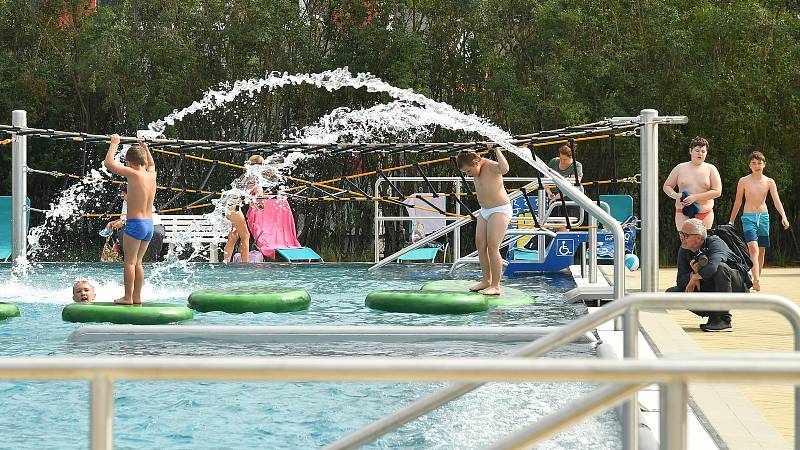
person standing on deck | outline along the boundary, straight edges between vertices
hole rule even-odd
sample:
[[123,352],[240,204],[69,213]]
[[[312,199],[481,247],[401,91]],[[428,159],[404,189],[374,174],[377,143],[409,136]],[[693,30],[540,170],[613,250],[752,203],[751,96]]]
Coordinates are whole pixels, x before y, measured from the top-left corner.
[[[667,178],[663,186],[663,190],[669,197],[675,201],[675,228],[680,231],[684,222],[690,218],[696,218],[702,221],[706,229],[710,229],[714,221],[714,199],[720,197],[722,192],[721,178],[717,169],[714,165],[705,162],[709,145],[707,140],[701,137],[696,137],[690,142],[689,149],[690,161],[681,163],[674,167]],[[674,191],[677,185],[678,191]]]

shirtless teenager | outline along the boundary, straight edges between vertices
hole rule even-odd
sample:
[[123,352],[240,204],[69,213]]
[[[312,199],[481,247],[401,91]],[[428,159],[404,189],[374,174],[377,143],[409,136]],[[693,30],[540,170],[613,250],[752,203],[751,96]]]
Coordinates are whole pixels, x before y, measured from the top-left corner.
[[460,171],[466,175],[473,177],[478,201],[481,207],[477,220],[475,240],[476,247],[482,272],[482,281],[469,289],[487,295],[501,295],[500,283],[503,269],[502,259],[499,250],[500,245],[513,213],[509,198],[505,189],[502,176],[509,171],[509,165],[501,150],[498,146],[495,150],[497,162],[484,158],[474,152],[463,152],[458,155],[457,161]]
[[[720,197],[722,190],[721,180],[717,168],[713,165],[705,162],[708,149],[708,141],[701,137],[694,137],[689,146],[690,161],[678,164],[670,173],[663,185],[663,191],[675,201],[675,228],[680,231],[684,222],[690,218],[696,218],[702,220],[706,229],[710,229],[714,221],[714,215],[713,211],[714,199]],[[677,185],[678,191],[674,191]]]
[[736,195],[729,222],[732,225],[742,205],[742,197],[744,197],[744,211],[741,218],[745,239],[753,265],[751,269],[753,277],[753,288],[760,292],[760,275],[764,265],[766,249],[770,246],[769,233],[769,215],[766,203],[767,195],[771,195],[776,209],[781,216],[781,223],[785,229],[789,229],[789,222],[778,194],[775,181],[763,174],[766,163],[764,155],[760,152],[754,150],[749,157],[749,166],[751,174],[741,178],[738,183]]

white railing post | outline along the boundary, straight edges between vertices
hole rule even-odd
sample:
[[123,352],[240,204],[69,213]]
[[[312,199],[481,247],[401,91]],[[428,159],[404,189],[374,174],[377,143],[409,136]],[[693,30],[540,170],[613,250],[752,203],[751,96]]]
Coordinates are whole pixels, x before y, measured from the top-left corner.
[[[27,196],[27,137],[24,135],[14,134],[12,144],[12,260],[14,264],[24,263],[26,259],[27,221],[27,206],[26,202]],[[12,125],[16,127],[27,127],[26,110],[13,110],[12,115]]]
[[[453,258],[452,262],[454,263],[461,258],[461,238],[460,227],[455,227],[454,232],[453,238],[454,242],[453,249]],[[460,199],[461,187],[461,183],[460,179],[455,181],[455,193],[456,199]],[[457,201],[455,201],[455,212],[457,215],[461,215],[461,204]]]
[[597,224],[598,226],[597,218],[590,214],[589,217],[589,237],[588,241],[589,253],[589,281],[591,285],[597,283]]
[[[637,450],[639,446],[639,415],[638,395],[635,391],[631,396],[622,406],[622,414],[623,450]],[[625,312],[623,316],[623,355],[625,359],[638,359],[639,308],[636,306],[631,306]],[[615,252],[615,255],[620,254]]]
[[[375,200],[377,201],[373,201],[374,221],[374,263],[378,263],[380,260],[380,215],[379,201]],[[382,180],[379,176],[375,182],[373,196],[375,197],[379,197],[378,193],[380,184]]]
[[113,381],[107,377],[99,374],[90,380],[90,401],[91,405],[90,422],[91,450],[111,450],[113,447],[113,418],[114,414],[113,393]]
[[664,450],[686,450],[688,435],[687,429],[688,387],[686,381],[681,379],[676,379],[666,383],[660,384],[660,448]]

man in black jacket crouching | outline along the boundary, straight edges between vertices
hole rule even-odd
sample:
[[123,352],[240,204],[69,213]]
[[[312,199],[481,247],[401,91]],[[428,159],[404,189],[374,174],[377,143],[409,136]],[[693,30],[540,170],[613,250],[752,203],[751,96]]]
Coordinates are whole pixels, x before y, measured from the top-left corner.
[[[677,286],[667,289],[667,292],[718,292],[722,293],[737,292],[748,292],[749,275],[740,269],[742,263],[723,240],[716,236],[708,236],[703,222],[697,219],[689,219],[683,225],[679,232],[681,244],[677,257]],[[708,316],[708,323],[700,325],[701,330],[709,332],[724,331],[731,331],[731,315],[729,311],[691,311],[702,317]]]

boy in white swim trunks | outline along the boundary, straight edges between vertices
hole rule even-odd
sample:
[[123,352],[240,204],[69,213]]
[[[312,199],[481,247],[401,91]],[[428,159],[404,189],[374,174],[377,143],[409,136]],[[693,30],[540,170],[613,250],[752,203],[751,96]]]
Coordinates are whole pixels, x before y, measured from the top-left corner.
[[469,289],[487,295],[501,295],[500,283],[503,267],[499,248],[512,215],[512,208],[503,181],[503,175],[509,171],[509,165],[499,146],[495,150],[497,162],[484,158],[474,152],[463,152],[458,155],[457,160],[459,170],[466,175],[473,177],[478,201],[481,207],[477,220],[475,241],[482,273],[482,281]]
[[729,221],[732,225],[742,205],[742,196],[745,198],[743,215],[741,219],[745,238],[753,265],[751,270],[753,277],[753,288],[760,292],[760,274],[764,264],[766,249],[770,246],[769,235],[769,215],[766,203],[767,194],[771,194],[776,209],[781,216],[781,223],[785,229],[789,229],[789,222],[778,194],[775,181],[763,174],[766,163],[764,154],[754,150],[749,157],[749,166],[751,174],[741,178],[738,183],[735,200]]

